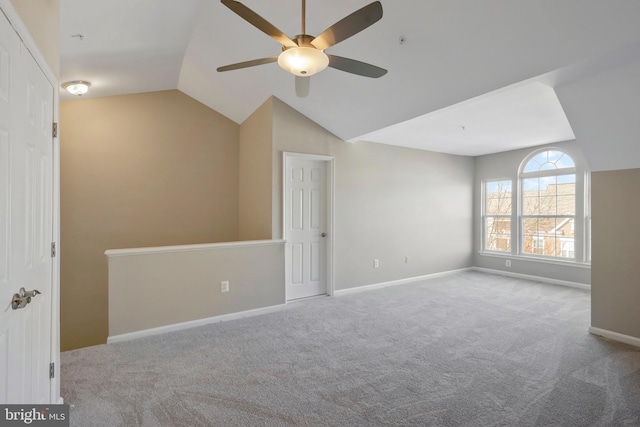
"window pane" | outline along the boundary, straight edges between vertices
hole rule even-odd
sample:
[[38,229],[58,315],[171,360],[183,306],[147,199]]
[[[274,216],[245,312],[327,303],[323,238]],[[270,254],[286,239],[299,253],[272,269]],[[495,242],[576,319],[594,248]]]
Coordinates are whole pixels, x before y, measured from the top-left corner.
[[575,195],[571,195],[563,196],[557,196],[557,215],[575,215],[575,208],[576,204]]
[[552,150],[547,150],[538,154],[528,161],[523,170],[523,172],[531,172],[549,170],[549,171],[558,169],[575,167],[575,163],[569,155],[560,151]]
[[531,172],[540,170],[540,166],[546,163],[547,163],[548,159],[547,152],[542,152],[533,157],[527,164],[524,169],[524,172]]
[[540,198],[540,211],[536,214],[543,215],[556,215],[556,196],[544,196]]
[[510,216],[512,212],[512,181],[508,180],[501,180],[497,181],[486,181],[484,191],[484,210],[483,214],[484,218],[484,250],[510,252],[511,250],[511,220]]
[[512,193],[512,186],[511,181],[487,181],[485,189],[485,215],[511,215]]
[[524,215],[535,215],[539,214],[540,210],[540,198],[538,197],[536,191],[536,194],[532,196],[527,196],[523,198],[523,204],[522,211]]
[[575,167],[575,163],[571,157],[563,153],[563,154],[556,162],[556,164],[559,169],[562,168],[570,168]]
[[554,176],[547,176],[539,178],[539,184],[540,192],[546,194],[555,194],[557,185],[557,178],[554,174]]
[[524,254],[571,258],[575,258],[574,243],[575,218],[571,217],[558,217],[550,218],[541,217],[537,218],[523,218],[523,245],[522,249]]
[[523,221],[523,244],[522,248],[524,254],[533,254],[542,255],[544,250],[544,240],[539,236],[540,222],[539,218],[525,218]]
[[560,251],[559,255],[560,257],[569,258],[575,258],[574,244],[574,240],[573,238],[571,239],[560,239]]
[[485,250],[509,252],[511,251],[511,218],[501,218],[487,217],[485,221],[485,234],[486,238],[485,245]]
[[523,235],[525,236],[529,236],[538,235],[539,225],[539,219],[537,218],[524,218],[523,221]]
[[539,184],[539,179],[537,178],[530,178],[528,179],[524,179],[523,182],[523,190],[525,195],[527,195],[533,192],[537,193],[538,192],[540,187]]

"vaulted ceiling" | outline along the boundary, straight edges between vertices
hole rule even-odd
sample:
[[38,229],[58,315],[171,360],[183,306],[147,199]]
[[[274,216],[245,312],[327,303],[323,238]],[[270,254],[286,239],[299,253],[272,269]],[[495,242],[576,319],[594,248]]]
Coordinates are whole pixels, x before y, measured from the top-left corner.
[[[640,2],[627,0],[522,0],[382,0],[384,15],[381,21],[327,51],[387,68],[390,73],[378,79],[360,77],[330,68],[312,77],[309,97],[299,99],[294,92],[294,77],[273,64],[218,74],[217,66],[279,54],[281,45],[244,21],[217,0],[62,0],[61,5],[61,82],[79,79],[92,81],[90,97],[106,96],[177,88],[240,124],[271,95],[277,97],[344,140],[366,140],[467,155],[477,155],[574,138],[573,132],[556,94],[557,87],[593,76],[607,69],[638,58]],[[368,4],[371,0],[307,0],[307,33],[316,35],[345,16]],[[290,36],[300,34],[300,0],[246,0],[242,2]]]

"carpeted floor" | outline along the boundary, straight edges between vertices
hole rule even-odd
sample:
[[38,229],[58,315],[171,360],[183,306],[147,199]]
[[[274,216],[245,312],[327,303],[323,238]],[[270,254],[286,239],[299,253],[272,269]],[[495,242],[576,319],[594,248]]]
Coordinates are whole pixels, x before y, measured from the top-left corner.
[[117,344],[93,347],[62,353],[62,396],[71,406],[71,426],[458,426],[640,426],[640,349],[588,335],[590,320],[590,296],[586,291],[474,272],[467,272],[426,281],[330,298],[313,299],[288,305],[283,311]]

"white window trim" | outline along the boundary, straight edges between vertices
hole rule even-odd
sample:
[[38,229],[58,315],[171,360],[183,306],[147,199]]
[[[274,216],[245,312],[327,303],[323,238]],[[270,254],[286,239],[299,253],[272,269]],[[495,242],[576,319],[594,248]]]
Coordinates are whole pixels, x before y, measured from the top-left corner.
[[[590,268],[591,258],[589,242],[591,238],[590,231],[590,172],[578,156],[574,156],[567,150],[551,146],[547,146],[530,152],[522,161],[512,177],[493,177],[483,179],[480,184],[480,218],[478,254],[484,256],[504,258],[518,258],[542,263]],[[572,217],[574,221],[574,258],[569,258],[546,256],[531,254],[524,254],[521,249],[523,240],[522,231],[522,180],[528,178],[567,174],[575,174],[576,180],[576,206],[575,215],[561,215],[561,217]],[[486,183],[495,181],[511,181],[512,185],[511,243],[511,252],[489,250],[485,248],[486,238],[485,224],[486,220],[485,207],[485,199]],[[564,153],[573,160],[575,167],[555,169],[551,175],[548,170],[523,173],[521,172],[529,161],[538,154],[545,151],[559,151]]]

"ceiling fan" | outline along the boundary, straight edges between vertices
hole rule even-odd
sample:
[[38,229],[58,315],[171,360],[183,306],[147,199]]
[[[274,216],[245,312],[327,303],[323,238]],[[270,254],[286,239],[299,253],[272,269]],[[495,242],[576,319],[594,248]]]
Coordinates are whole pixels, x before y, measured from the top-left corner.
[[351,14],[334,24],[316,37],[306,34],[306,1],[302,0],[302,32],[291,39],[270,23],[246,6],[236,0],[221,0],[221,3],[251,24],[283,45],[280,55],[232,64],[217,68],[218,72],[234,70],[276,62],[285,70],[296,76],[296,92],[299,97],[308,96],[310,76],[325,69],[327,66],[350,73],[371,78],[378,78],[386,74],[387,70],[364,62],[325,53],[325,50],[367,28],[382,18],[383,13],[380,1],[375,1]]

